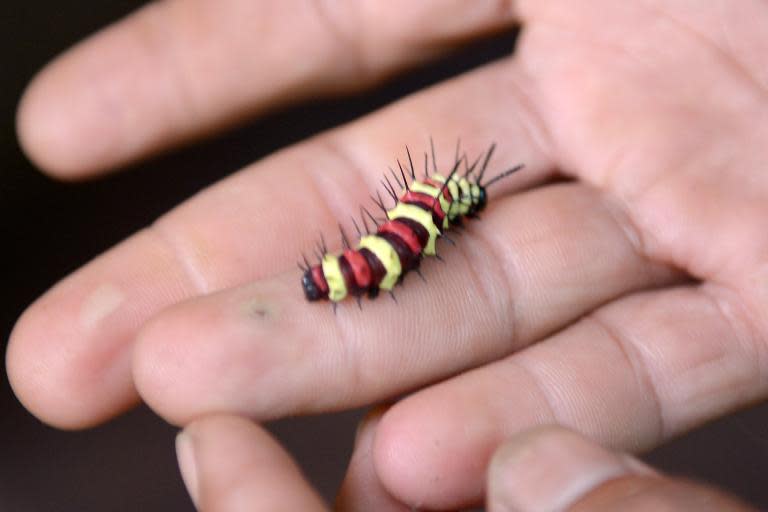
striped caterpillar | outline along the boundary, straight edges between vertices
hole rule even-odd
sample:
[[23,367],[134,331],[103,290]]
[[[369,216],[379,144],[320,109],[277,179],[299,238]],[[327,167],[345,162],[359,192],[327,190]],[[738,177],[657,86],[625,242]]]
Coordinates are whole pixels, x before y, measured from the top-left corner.
[[[372,199],[386,216],[382,224],[364,208],[360,208],[365,234],[361,230],[353,217],[353,222],[360,238],[357,247],[353,249],[340,225],[343,248],[341,256],[329,253],[323,239],[317,251],[319,263],[312,266],[305,257],[299,266],[303,272],[302,285],[307,301],[330,300],[334,306],[348,296],[356,297],[359,305],[362,296],[366,294],[372,299],[378,296],[380,290],[388,291],[394,297],[391,290],[411,271],[419,273],[419,265],[424,255],[440,258],[436,251],[436,242],[440,237],[449,240],[443,233],[453,226],[460,226],[465,218],[474,218],[487,204],[487,187],[524,167],[519,165],[505,171],[484,183],[483,177],[495,148],[494,143],[470,165],[465,156],[459,157],[459,144],[457,144],[454,166],[446,177],[438,173],[433,143],[430,139],[433,173],[428,173],[428,155],[424,152],[424,179],[417,180],[410,152],[406,146],[409,166],[404,170],[398,159],[400,178],[390,167],[390,172],[401,190],[399,195],[385,173],[382,185],[394,203],[393,207],[387,208],[378,192]],[[375,223],[376,233],[370,232],[364,213]],[[462,175],[457,174],[463,161],[465,170]],[[475,170],[482,157],[483,161],[475,177]]]

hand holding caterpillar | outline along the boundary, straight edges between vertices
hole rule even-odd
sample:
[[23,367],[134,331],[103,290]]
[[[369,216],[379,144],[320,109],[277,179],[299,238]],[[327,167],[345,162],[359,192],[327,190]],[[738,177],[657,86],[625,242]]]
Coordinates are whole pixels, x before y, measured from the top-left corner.
[[[354,250],[341,227],[343,250],[341,256],[329,253],[323,241],[318,251],[319,264],[311,265],[305,257],[300,267],[303,272],[302,285],[307,301],[330,300],[335,305],[350,295],[357,298],[359,304],[362,296],[366,294],[373,300],[381,289],[390,292],[396,284],[400,283],[409,271],[418,271],[423,256],[436,256],[436,242],[451,226],[460,226],[464,218],[473,218],[487,206],[487,187],[521,169],[523,165],[518,165],[501,173],[484,183],[483,178],[495,147],[494,143],[470,165],[465,156],[459,157],[459,146],[457,145],[455,161],[449,174],[445,176],[438,173],[433,144],[430,139],[433,173],[428,174],[428,155],[424,155],[424,178],[416,181],[416,174],[410,152],[406,146],[409,166],[407,174],[398,160],[400,178],[390,169],[395,181],[401,189],[399,195],[385,174],[382,184],[394,203],[393,207],[387,209],[379,193],[373,199],[387,217],[380,225],[368,210],[362,209],[376,225],[376,232],[372,234],[363,215],[364,234],[353,220],[360,239]],[[463,162],[465,169],[462,175],[457,174]],[[483,161],[477,170],[481,157]]]

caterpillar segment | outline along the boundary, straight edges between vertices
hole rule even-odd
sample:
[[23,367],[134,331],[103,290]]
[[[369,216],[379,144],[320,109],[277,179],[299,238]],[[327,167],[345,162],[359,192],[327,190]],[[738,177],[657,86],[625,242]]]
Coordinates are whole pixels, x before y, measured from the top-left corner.
[[[486,187],[522,168],[520,164],[483,183],[483,177],[496,145],[493,145],[470,165],[465,156],[459,157],[458,145],[453,169],[445,176],[438,173],[434,155],[434,146],[431,144],[433,173],[428,172],[428,154],[424,154],[424,179],[417,180],[410,152],[406,146],[409,166],[405,170],[398,160],[399,175],[390,168],[391,175],[400,190],[399,194],[385,173],[382,185],[394,204],[387,209],[378,191],[373,200],[386,217],[380,222],[367,210],[361,207],[361,217],[365,230],[361,231],[353,217],[353,223],[359,235],[358,245],[353,249],[340,225],[343,249],[341,254],[328,253],[323,239],[318,252],[319,263],[312,265],[304,257],[302,283],[305,296],[308,301],[330,300],[334,305],[350,296],[357,298],[359,304],[361,297],[366,295],[373,300],[382,290],[389,292],[411,271],[419,272],[420,261],[426,256],[438,257],[436,249],[437,241],[442,238],[454,243],[443,234],[453,227],[461,224],[463,219],[475,217],[487,204]],[[366,220],[366,215],[375,223],[376,229],[372,233]],[[458,171],[463,162],[465,171],[459,176]],[[483,156],[479,170],[474,174]]]

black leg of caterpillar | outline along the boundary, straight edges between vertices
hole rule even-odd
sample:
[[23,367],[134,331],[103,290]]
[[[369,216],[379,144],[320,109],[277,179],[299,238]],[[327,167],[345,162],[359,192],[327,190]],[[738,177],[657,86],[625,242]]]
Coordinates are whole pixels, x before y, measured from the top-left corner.
[[396,183],[397,183],[402,190],[404,187],[404,185],[400,182],[400,178],[396,175],[395,171],[390,167],[388,167],[389,170]]
[[494,141],[487,152],[479,173],[476,183],[479,185],[482,179],[487,168],[487,166],[495,150],[496,144]]
[[433,173],[436,174],[438,173],[435,154],[435,150],[433,140],[431,136],[429,138],[432,157],[433,167]]
[[339,224],[338,224],[341,236],[342,245],[344,249],[350,249],[351,247],[349,241],[343,228],[340,222]]
[[370,230],[364,215],[363,212],[363,208],[361,204],[360,209],[360,214],[361,218],[366,234],[370,234]]
[[472,166],[468,166],[466,172],[464,173],[464,177],[467,178],[470,176],[479,162],[482,156],[482,155],[483,154],[479,155],[471,165]]
[[428,163],[428,155],[425,151],[424,154],[424,168],[423,175],[424,173],[424,178],[427,179],[429,178]]
[[355,216],[351,216],[351,219],[354,227],[357,233],[359,239],[360,238],[362,237],[362,233],[354,217]]
[[443,234],[442,236],[441,234],[441,239],[443,239],[447,242],[454,246],[456,245],[456,242],[452,239],[447,236],[448,235]]
[[380,194],[378,190],[376,192],[376,197],[372,196],[371,194],[371,198],[374,202],[382,211],[386,216],[387,211]]
[[[388,183],[388,179],[386,182],[384,180],[380,180],[380,182],[389,196],[393,199],[393,201],[397,202],[397,196],[390,186],[392,185]],[[386,175],[384,177],[386,180]]]
[[390,289],[389,294],[393,301],[397,304],[397,300],[394,293],[393,293]]
[[410,190],[409,188],[408,181],[400,161],[398,158],[397,162],[401,175],[405,188],[408,192]]
[[362,311],[362,298],[361,296],[357,296],[356,299],[357,304],[360,311]]
[[377,228],[378,228],[378,224],[379,225],[377,220],[365,207],[361,207],[362,211],[369,217]]
[[418,269],[415,269],[415,273],[419,276],[424,283],[427,283],[427,281],[424,276],[420,269],[416,268]]
[[406,150],[409,162],[410,167],[411,179],[415,181],[415,170],[410,152],[408,147],[406,144]]
[[440,255],[436,253],[434,256],[437,260],[443,263],[445,263],[445,261]]
[[337,304],[337,302],[331,302],[334,315],[338,314],[337,313],[338,302]]
[[328,252],[328,251],[326,243],[324,239],[324,236],[321,231],[320,235],[321,241],[321,246],[323,254],[329,253]]
[[303,252],[301,253],[303,262],[307,268],[310,268],[311,266],[307,258]]
[[[384,178],[386,182],[390,189],[390,193],[394,196],[394,200],[397,201],[398,197],[398,191],[395,190],[395,188],[389,180],[387,176],[385,175],[384,174]],[[390,170],[391,172],[391,167]]]
[[455,156],[454,161],[458,163],[459,162],[459,158],[461,142],[461,138],[458,138],[457,141],[455,151]]
[[491,179],[487,183],[480,185],[478,181],[479,186],[486,188],[504,178],[522,169],[524,166],[521,164],[514,167],[503,172]]
[[319,262],[322,262],[323,257],[325,253],[323,252],[319,243],[319,241],[317,245],[314,249]]

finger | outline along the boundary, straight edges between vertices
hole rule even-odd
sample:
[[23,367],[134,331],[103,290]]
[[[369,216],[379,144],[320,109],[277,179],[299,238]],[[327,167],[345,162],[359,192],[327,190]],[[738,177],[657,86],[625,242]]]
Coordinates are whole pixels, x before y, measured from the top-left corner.
[[446,265],[424,263],[426,285],[412,277],[407,280],[398,303],[380,299],[359,309],[352,300],[343,304],[338,316],[321,304],[306,304],[299,292],[295,273],[185,302],[158,315],[141,331],[134,353],[134,380],[144,400],[167,420],[180,423],[209,411],[230,411],[265,419],[290,414],[319,412],[370,403],[503,356],[541,338],[610,299],[627,292],[669,281],[675,274],[640,257],[608,203],[593,189],[573,183],[539,188],[498,202],[462,237],[455,250],[445,252]]
[[731,297],[710,286],[694,286],[642,293],[620,299],[548,339],[510,357],[426,389],[394,405],[379,424],[373,458],[382,483],[397,499],[436,508],[454,507],[477,502],[483,497],[483,468],[498,445],[508,436],[536,425],[556,423],[573,428],[606,445],[625,450],[644,450],[714,417],[766,395],[766,359]]
[[19,107],[18,130],[23,147],[38,165],[61,178],[76,178],[94,174],[107,167],[119,165],[266,110],[298,99],[354,90],[376,82],[401,68],[435,57],[466,40],[511,25],[514,13],[510,3],[487,0],[482,2],[440,1],[387,3],[333,2],[294,0],[289,2],[234,0],[212,2],[167,0],[153,3],[82,42],[47,66],[30,85]]
[[376,409],[367,415],[358,427],[354,448],[349,466],[335,503],[335,510],[342,512],[363,512],[367,511],[388,512],[411,512],[413,508],[396,501],[382,486],[374,469],[372,459],[372,448],[376,427],[385,409]]
[[657,474],[638,460],[626,455],[609,451],[586,439],[562,428],[548,427],[531,430],[515,436],[495,453],[489,473],[487,506],[491,512],[523,512],[566,511],[579,512],[670,510],[723,511],[745,511],[753,510],[735,498],[720,491],[687,481]]
[[305,480],[299,469],[282,447],[264,430],[245,419],[228,416],[212,416],[193,422],[178,435],[176,443],[179,465],[187,488],[197,508],[202,511],[221,512],[249,510],[253,511],[298,510],[310,512],[327,510],[321,499]]
[[[458,134],[464,134],[463,146],[474,155],[486,149],[490,140],[502,140],[494,165],[526,162],[526,172],[498,185],[497,194],[540,182],[551,174],[551,160],[546,139],[529,102],[525,101],[525,76],[507,61],[486,67],[410,97],[354,123],[281,152],[213,186],[73,274],[42,297],[23,314],[14,329],[7,354],[8,376],[18,397],[37,417],[61,427],[82,427],[97,423],[132,405],[136,399],[128,364],[136,330],[157,311],[186,297],[194,296],[295,268],[301,252],[314,246],[319,232],[338,232],[337,220],[348,218],[378,185],[383,167],[402,151],[405,143],[427,144],[431,133],[436,141],[438,166],[443,170],[453,159],[453,142]],[[515,115],[489,117],[484,111],[501,108]]]

